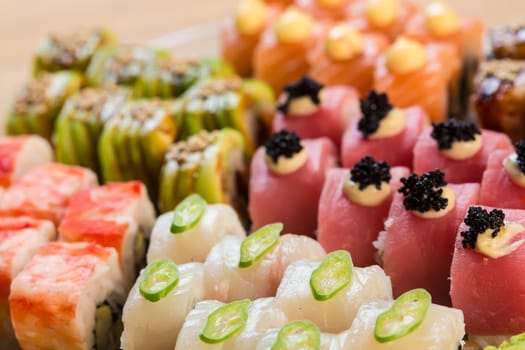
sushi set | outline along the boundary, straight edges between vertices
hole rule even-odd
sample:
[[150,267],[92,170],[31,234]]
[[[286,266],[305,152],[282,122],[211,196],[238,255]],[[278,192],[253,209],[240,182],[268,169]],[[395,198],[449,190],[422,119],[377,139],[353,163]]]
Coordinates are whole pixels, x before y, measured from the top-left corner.
[[31,79],[17,92],[7,118],[6,135],[0,138],[0,349],[173,350],[278,350],[525,349],[525,283],[521,277],[525,246],[525,26],[506,26],[486,30],[480,21],[459,16],[446,3],[434,1],[422,8],[406,0],[240,0],[236,12],[224,21],[220,32],[221,58],[183,58],[161,48],[121,44],[110,30],[103,28],[46,37],[36,50]]

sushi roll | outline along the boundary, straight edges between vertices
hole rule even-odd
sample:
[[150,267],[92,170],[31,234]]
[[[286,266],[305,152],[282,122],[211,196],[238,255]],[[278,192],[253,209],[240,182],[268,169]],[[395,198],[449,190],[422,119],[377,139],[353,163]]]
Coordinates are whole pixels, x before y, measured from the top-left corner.
[[73,243],[53,242],[40,247],[38,252],[12,282],[9,300],[12,320],[17,339],[23,349],[104,349],[111,350],[120,348],[119,338],[122,328],[120,317],[121,309],[125,296],[122,286],[122,277],[117,254],[114,249],[102,247],[92,243]]
[[[442,121],[455,114],[454,96],[458,96],[460,66],[460,62],[456,48],[449,44],[429,44],[425,45],[405,37],[399,37],[386,51],[377,62],[374,80],[374,87],[377,91],[387,93],[392,103],[401,108],[418,105],[424,109],[432,121]],[[409,88],[415,86],[419,88]]]
[[203,300],[206,294],[204,286],[204,273],[202,264],[192,263],[177,265],[168,259],[159,259],[149,264],[142,272],[129,294],[123,309],[122,320],[124,328],[121,339],[121,349],[126,350],[150,349],[155,350],[174,350],[179,332],[187,315],[194,307],[197,302]]
[[361,267],[372,265],[376,263],[376,251],[373,244],[384,227],[384,221],[387,217],[394,194],[401,185],[400,179],[409,175],[410,171],[407,167],[391,167],[385,162],[378,162],[370,157],[365,157],[351,169],[329,169],[319,203],[318,228],[317,238],[325,250],[330,252],[342,249],[350,252],[354,265]]
[[463,349],[463,338],[465,334],[465,329],[463,317],[461,310],[434,304],[429,293],[422,289],[416,289],[407,292],[394,301],[374,301],[365,304],[361,307],[351,328],[346,332],[342,334],[343,338],[341,349],[394,350],[417,349],[429,349],[452,350]]
[[264,31],[255,49],[253,58],[254,74],[255,78],[260,79],[267,82],[278,95],[287,84],[298,79],[309,71],[309,64],[307,58],[308,53],[324,35],[326,31],[326,25],[319,22],[316,23],[311,15],[294,7],[289,7],[281,14],[274,24]]
[[251,163],[249,193],[249,212],[255,229],[276,221],[284,222],[284,231],[313,237],[317,228],[318,205],[326,175],[326,171],[336,165],[336,148],[332,142],[326,138],[302,140],[294,133],[283,130],[273,135],[267,142],[265,146],[258,149]]
[[64,71],[55,73],[43,73],[24,85],[18,92],[11,110],[7,117],[7,123],[6,130],[8,135],[36,134],[48,140],[51,139],[55,121],[66,99],[73,94],[81,87],[82,81],[82,77],[79,73]]
[[345,251],[336,251],[326,255],[322,262],[305,260],[297,261],[289,266],[284,275],[276,294],[276,305],[283,311],[289,320],[312,320],[323,332],[337,333],[347,330],[352,324],[361,304],[374,300],[392,300],[392,290],[390,281],[381,268],[377,265],[364,268],[353,267],[352,260],[349,253]]
[[99,140],[104,124],[112,117],[118,113],[130,96],[130,91],[124,88],[113,86],[98,88],[84,88],[69,98],[59,114],[54,132],[53,141],[56,151],[57,161],[71,165],[78,165],[90,168],[100,174],[100,166],[96,146]]
[[28,216],[37,219],[42,219],[51,221],[57,224],[61,221],[72,196],[79,190],[91,187],[97,185],[97,179],[95,174],[91,170],[74,166],[69,166],[55,163],[37,165],[31,169],[24,175],[13,183],[5,192],[0,201],[0,216]]
[[359,31],[376,33],[386,36],[390,41],[394,41],[398,36],[402,34],[405,29],[406,25],[409,20],[419,9],[412,1],[398,0],[363,0],[353,2],[348,9],[348,23]]
[[520,333],[525,329],[525,313],[523,299],[525,284],[522,278],[515,278],[521,273],[520,269],[522,258],[525,253],[524,238],[525,228],[524,211],[513,209],[497,209],[490,207],[471,206],[464,217],[464,221],[457,231],[457,237],[451,271],[451,296],[454,307],[460,308],[464,313],[467,332],[474,335],[482,336],[505,335]]
[[5,349],[18,349],[11,322],[8,299],[10,291],[11,282],[35,254],[39,247],[56,238],[56,232],[54,226],[51,222],[42,220],[37,220],[26,217],[0,218],[0,348]]
[[228,128],[217,131],[208,132],[202,131],[185,141],[180,141],[170,146],[165,156],[164,163],[161,171],[159,193],[159,206],[162,212],[172,211],[179,202],[191,194],[197,193],[205,199],[209,204],[224,203],[231,205],[245,220],[246,212],[246,187],[247,167],[244,156],[244,143],[241,135],[238,131]]
[[523,39],[525,36],[525,24],[519,25],[509,25],[494,27],[489,31],[490,51],[489,56],[493,58],[500,59],[506,58],[511,59],[521,60],[525,59],[525,40]]
[[353,87],[358,90],[360,96],[364,97],[373,87],[375,64],[380,54],[387,48],[388,43],[387,38],[380,34],[370,33],[362,33],[351,26],[343,23],[335,25],[331,28],[326,36],[309,52],[308,57],[310,68],[308,74],[321,83],[325,85],[348,85]]
[[514,142],[525,137],[525,99],[520,92],[525,87],[525,61],[504,59],[483,62],[473,82],[474,87],[471,100],[477,114],[477,118],[482,127],[507,133]]
[[2,166],[0,169],[0,188],[6,188],[8,187],[32,168],[37,165],[52,162],[53,156],[52,150],[48,142],[44,139],[36,135],[29,136],[0,137],[0,159]]
[[341,155],[343,167],[351,168],[365,156],[371,156],[377,159],[386,161],[390,166],[403,166],[411,168],[413,161],[413,149],[420,134],[430,123],[427,113],[417,105],[405,108],[400,108],[391,103],[387,94],[371,91],[366,98],[360,101],[360,115],[352,119],[342,138]]
[[488,159],[492,152],[499,150],[512,151],[512,144],[508,136],[502,133],[480,129],[472,122],[451,119],[445,122],[434,123],[421,134],[414,148],[413,172],[422,173],[438,168],[445,173],[448,182],[453,183],[481,182],[482,177],[487,164]]
[[382,249],[382,255],[383,267],[392,280],[394,295],[398,296],[403,293],[414,288],[425,288],[432,296],[436,303],[443,305],[450,305],[450,283],[449,279],[456,232],[470,205],[477,203],[479,188],[479,184],[472,183],[457,185],[447,185],[444,173],[437,169],[419,176],[413,173],[407,178],[400,179],[403,185],[394,197],[388,217],[385,223],[385,234],[379,238],[378,246]]
[[[161,258],[168,258],[178,264],[190,262],[204,262],[213,246],[227,235],[245,237],[246,233],[237,214],[231,206],[224,204],[208,204],[198,193],[187,197],[171,212],[161,215],[156,221],[152,231],[149,248],[147,254],[147,261],[151,262]],[[191,212],[192,216],[184,216]]]
[[359,107],[358,94],[353,88],[342,86],[334,86],[326,87],[307,76],[303,76],[301,79],[286,86],[282,101],[273,120],[273,131],[278,132],[283,129],[295,132],[302,138],[313,138],[326,137],[331,139],[333,143],[340,146],[342,135],[351,118],[355,116]]
[[91,59],[97,50],[106,45],[114,44],[116,40],[114,36],[108,29],[102,28],[96,28],[94,29],[81,31],[74,33],[58,35],[54,34],[47,36],[40,44],[35,55],[33,71],[36,77],[43,71],[52,72],[63,70],[72,70],[83,74],[89,64]]
[[504,340],[498,347],[494,346],[488,346],[483,349],[485,350],[502,350],[510,348],[511,350],[513,346],[514,346],[518,348],[525,346],[525,333],[521,333],[513,336],[508,339]]
[[297,8],[309,13],[318,20],[335,21],[341,21],[345,20],[348,15],[348,9],[350,5],[355,0],[295,0],[294,4]]
[[212,248],[204,264],[205,268],[208,298],[227,302],[247,298],[252,299],[274,296],[278,286],[287,267],[294,262],[301,259],[308,259],[319,262],[326,254],[320,244],[311,238],[289,234],[279,237],[282,228],[282,224],[270,224],[252,233],[246,238],[231,236],[226,236]]
[[97,243],[102,246],[115,248],[119,255],[124,277],[130,285],[134,281],[138,271],[145,265],[146,253],[150,235],[155,219],[155,212],[144,185],[138,181],[123,183],[111,183],[101,186],[77,191],[72,197],[63,219],[59,226],[60,240],[68,242],[84,241]]

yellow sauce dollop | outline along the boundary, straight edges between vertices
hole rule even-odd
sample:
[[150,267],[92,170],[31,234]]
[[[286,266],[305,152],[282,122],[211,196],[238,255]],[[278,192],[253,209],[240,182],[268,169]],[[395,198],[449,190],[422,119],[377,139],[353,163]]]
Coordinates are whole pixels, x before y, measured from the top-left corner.
[[300,168],[306,163],[308,157],[305,147],[300,152],[294,155],[290,158],[280,156],[275,163],[272,158],[266,155],[265,158],[265,162],[268,167],[273,173],[281,175],[286,175],[294,172]]
[[275,32],[280,43],[300,43],[309,37],[313,29],[313,18],[307,13],[294,8],[288,8],[279,18],[275,27]]
[[475,135],[475,139],[471,141],[456,141],[452,143],[452,148],[444,150],[440,150],[441,153],[447,157],[456,160],[464,160],[469,158],[473,156],[481,149],[482,145],[482,139],[481,135]]
[[456,13],[450,8],[444,4],[438,1],[434,1],[426,7],[425,14],[426,25],[433,34],[437,36],[446,36],[458,32],[460,28],[460,22]]
[[400,109],[394,108],[380,121],[378,130],[369,136],[370,139],[376,139],[385,138],[397,135],[402,132],[405,128],[406,124],[406,117],[404,112]]
[[366,15],[371,25],[378,28],[384,28],[394,23],[398,15],[399,9],[399,4],[398,0],[367,0],[365,7]]
[[482,254],[495,259],[502,257],[509,254],[515,250],[525,242],[525,237],[521,239],[514,241],[514,239],[518,234],[523,233],[525,229],[522,225],[513,223],[507,223],[501,228],[496,237],[492,237],[493,230],[488,230],[483,233],[478,235],[476,243],[476,250]]
[[260,32],[264,29],[266,20],[266,6],[264,2],[260,0],[241,0],[236,10],[235,15],[235,21],[237,28],[241,34],[246,35],[254,35]]
[[368,185],[365,189],[361,190],[359,188],[359,184],[354,182],[350,179],[350,175],[348,175],[344,182],[343,187],[343,191],[346,196],[352,201],[360,205],[369,207],[378,205],[384,201],[391,193],[391,185],[387,182],[382,182],[379,190],[375,185]]
[[448,199],[447,207],[441,210],[437,211],[432,209],[428,211],[423,213],[418,211],[412,211],[415,215],[424,218],[428,219],[439,218],[444,216],[450,212],[455,206],[455,194],[453,190],[446,186],[442,187],[443,191],[442,197]]
[[395,74],[404,74],[419,70],[426,64],[427,58],[425,47],[419,42],[403,37],[399,37],[388,49],[386,53],[386,63],[389,70]]
[[331,29],[328,35],[325,48],[327,54],[333,61],[345,61],[359,55],[363,52],[364,45],[362,36],[358,31],[346,24],[339,24]]
[[504,160],[503,164],[507,174],[510,178],[512,182],[521,187],[525,187],[525,174],[520,170],[517,159],[518,157],[516,153],[513,153]]

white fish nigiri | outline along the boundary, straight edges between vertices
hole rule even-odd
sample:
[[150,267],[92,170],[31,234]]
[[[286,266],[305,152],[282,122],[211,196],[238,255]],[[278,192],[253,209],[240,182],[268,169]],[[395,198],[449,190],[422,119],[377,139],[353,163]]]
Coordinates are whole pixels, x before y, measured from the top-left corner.
[[199,263],[190,263],[178,265],[179,275],[179,281],[175,288],[164,297],[156,302],[149,301],[141,295],[139,287],[144,277],[144,269],[130,292],[123,310],[123,317],[124,331],[121,338],[121,347],[125,350],[143,349],[162,350],[173,350],[177,340],[177,336],[186,316],[193,308],[196,302],[203,300],[205,295],[204,284],[204,274],[203,265]]
[[[250,348],[256,350],[267,350],[272,348],[276,342],[279,334],[280,330],[279,328],[274,328],[265,332],[258,342],[256,347]],[[319,350],[343,350],[338,341],[339,339],[339,335],[327,333],[320,333],[320,345]]]
[[150,262],[160,258],[168,258],[179,264],[190,262],[204,262],[212,247],[226,235],[230,235],[238,237],[244,237],[246,233],[236,213],[229,205],[223,204],[208,204],[203,215],[200,219],[196,226],[182,233],[174,234],[169,230],[173,220],[173,212],[166,213],[160,216],[155,223],[151,237],[150,244],[147,255],[147,261]]

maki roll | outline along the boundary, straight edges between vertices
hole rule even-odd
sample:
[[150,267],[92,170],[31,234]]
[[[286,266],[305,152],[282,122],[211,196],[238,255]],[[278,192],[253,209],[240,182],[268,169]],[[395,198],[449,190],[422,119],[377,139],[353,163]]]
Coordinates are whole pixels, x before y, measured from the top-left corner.
[[273,129],[275,133],[283,129],[295,132],[302,138],[313,138],[326,137],[331,139],[333,143],[340,146],[342,135],[351,118],[358,112],[358,93],[352,88],[344,86],[337,86],[325,87],[306,75],[299,80],[286,86],[282,101],[273,120]]
[[360,95],[364,97],[371,90],[373,85],[375,65],[380,54],[387,48],[388,42],[386,38],[382,35],[373,33],[362,33],[351,26],[347,24],[339,24],[332,27],[326,36],[310,52],[308,56],[310,67],[308,74],[321,83],[325,85],[348,85],[357,89]]
[[26,217],[0,218],[0,348],[5,349],[18,349],[12,326],[8,301],[11,282],[35,254],[39,247],[56,238],[56,232],[53,224],[49,221],[37,220]]
[[13,280],[9,300],[12,320],[17,339],[23,349],[81,349],[85,350],[98,349],[114,350],[120,348],[119,336],[122,330],[120,312],[125,296],[122,286],[122,277],[115,249],[102,247],[93,243],[75,243],[53,242],[42,246],[20,274]]
[[420,175],[412,174],[407,178],[400,179],[403,185],[394,197],[388,217],[385,223],[385,232],[379,239],[377,245],[382,251],[382,260],[385,271],[391,278],[395,297],[414,288],[424,288],[429,291],[436,302],[443,305],[450,305],[450,283],[449,278],[455,239],[457,229],[465,215],[469,206],[476,203],[478,199],[479,185],[472,183],[457,185],[448,185],[445,180],[445,174],[437,170]]
[[400,186],[400,178],[409,176],[410,170],[405,167],[391,167],[385,162],[378,162],[370,157],[365,157],[351,169],[332,169],[328,171],[319,203],[318,226],[317,239],[326,250],[330,252],[341,249],[347,250],[352,256],[353,263],[357,266],[363,267],[375,264],[376,251],[373,244],[384,227],[384,221],[387,217],[394,194]]
[[506,58],[511,59],[521,60],[525,59],[525,24],[519,25],[509,25],[494,27],[489,31],[490,51],[489,56],[493,58],[500,59]]
[[84,73],[93,56],[98,49],[106,45],[114,44],[116,40],[114,36],[108,29],[102,28],[96,28],[94,29],[81,31],[64,35],[57,35],[53,34],[46,37],[40,44],[35,55],[33,71],[36,76],[43,71],[52,72],[63,70],[72,70],[80,73]]
[[482,177],[487,164],[488,159],[492,152],[499,150],[511,151],[512,145],[508,136],[502,133],[480,129],[473,122],[461,121],[453,119],[445,122],[433,123],[431,128],[427,128],[420,136],[414,148],[413,172],[422,173],[438,168],[446,173],[447,181],[453,183],[481,182]]
[[413,161],[413,149],[420,134],[430,124],[428,116],[422,108],[415,106],[404,108],[399,108],[391,103],[387,94],[377,92],[373,90],[360,102],[361,112],[359,116],[352,119],[342,138],[341,156],[343,167],[352,167],[365,156],[371,156],[377,159],[386,161],[390,166],[403,166],[411,168]]
[[7,125],[6,130],[8,135],[36,134],[48,140],[51,139],[55,121],[66,99],[73,94],[81,87],[82,81],[81,75],[77,73],[65,71],[51,74],[49,73],[43,73],[22,87],[17,94],[14,104],[7,118]]
[[[178,264],[190,262],[204,262],[213,246],[227,235],[245,238],[246,234],[237,214],[231,206],[224,204],[208,204],[198,193],[189,196],[179,203],[173,211],[161,215],[156,221],[152,231],[147,257],[148,262],[163,258],[168,258]],[[185,214],[194,210],[195,214],[189,217]]]
[[282,130],[272,136],[265,146],[258,149],[251,163],[249,194],[249,212],[255,229],[270,223],[279,221],[284,223],[284,231],[314,237],[317,226],[318,205],[326,175],[326,171],[336,165],[336,147],[328,138],[311,139],[302,141],[295,133]]
[[123,183],[110,183],[106,185],[77,191],[72,197],[63,219],[59,227],[60,241],[73,242],[84,241],[97,243],[102,246],[115,248],[119,255],[124,277],[131,286],[138,272],[145,264],[147,247],[151,231],[155,218],[155,212],[144,185],[138,181]]
[[0,169],[0,188],[6,188],[32,168],[40,164],[52,162],[53,156],[52,150],[48,142],[44,139],[36,135],[27,136],[5,137],[0,138],[0,159],[2,166]]
[[[168,259],[161,259],[150,263],[141,273],[129,294],[123,309],[122,320],[124,328],[121,339],[121,350],[132,350],[150,349],[159,350],[174,350],[179,332],[187,315],[194,307],[197,302],[205,298],[206,292],[204,285],[204,273],[202,264],[192,263],[177,265]],[[155,289],[155,284],[160,280],[164,281],[163,287]]]
[[5,192],[2,197],[0,203],[0,216],[28,216],[37,219],[42,219],[51,221],[57,224],[61,221],[72,196],[79,190],[91,187],[97,184],[96,176],[91,170],[79,167],[62,165],[57,163],[52,163],[35,166],[24,175],[13,183]]
[[185,141],[180,141],[170,146],[166,153],[160,177],[159,198],[159,206],[162,212],[173,210],[175,206],[190,194],[197,193],[209,203],[225,203],[229,204],[241,213],[245,212],[246,200],[245,196],[246,186],[246,166],[244,158],[244,143],[240,133],[231,129],[221,129],[223,130],[210,132],[202,131]]
[[118,113],[130,96],[130,91],[124,88],[113,86],[98,88],[84,88],[69,98],[59,114],[54,132],[53,140],[56,150],[57,161],[67,164],[85,166],[100,174],[100,165],[96,148],[104,125],[109,119]]

